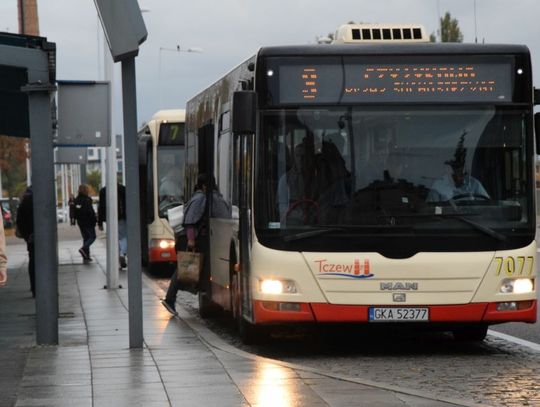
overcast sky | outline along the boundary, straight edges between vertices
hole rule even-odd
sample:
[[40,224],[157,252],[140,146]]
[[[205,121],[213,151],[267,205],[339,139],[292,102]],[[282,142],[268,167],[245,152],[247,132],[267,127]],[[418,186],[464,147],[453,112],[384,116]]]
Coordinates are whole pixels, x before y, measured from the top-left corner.
[[[148,120],[154,112],[162,108],[183,108],[188,99],[256,51],[260,46],[315,43],[317,36],[333,32],[338,26],[351,20],[376,23],[406,23],[423,24],[429,33],[436,31],[439,16],[448,11],[458,20],[466,42],[474,42],[476,33],[479,42],[525,44],[531,49],[536,86],[540,87],[540,0],[476,0],[476,21],[475,25],[474,0],[324,0],[139,0],[140,8],[147,10],[143,15],[149,35],[142,47],[137,62],[138,123]],[[103,59],[98,31],[99,26],[93,0],[38,0],[41,35],[57,45],[57,79],[92,80],[101,79]],[[0,31],[17,32],[16,0],[0,0]],[[175,48],[178,44],[183,50],[192,47],[203,48],[203,53],[173,52],[159,48]],[[120,120],[115,119],[117,131]]]

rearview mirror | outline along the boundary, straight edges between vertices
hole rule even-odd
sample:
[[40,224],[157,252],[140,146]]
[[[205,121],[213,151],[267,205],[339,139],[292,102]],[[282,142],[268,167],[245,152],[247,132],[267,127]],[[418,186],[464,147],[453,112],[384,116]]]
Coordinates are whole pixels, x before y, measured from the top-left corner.
[[235,91],[233,97],[233,103],[232,130],[233,134],[241,135],[244,134],[254,134],[256,131],[256,122],[257,94],[253,91]]

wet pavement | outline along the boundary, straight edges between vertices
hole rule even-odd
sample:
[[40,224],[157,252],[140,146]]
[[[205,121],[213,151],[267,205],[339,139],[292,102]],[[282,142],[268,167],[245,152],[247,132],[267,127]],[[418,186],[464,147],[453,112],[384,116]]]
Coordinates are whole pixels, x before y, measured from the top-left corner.
[[[451,400],[422,390],[373,382],[363,377],[345,377],[330,374],[327,370],[289,364],[247,353],[225,342],[188,310],[180,308],[179,317],[173,319],[159,302],[164,290],[153,280],[143,276],[143,292],[144,348],[129,349],[128,302],[128,289],[105,290],[105,246],[101,237],[92,248],[96,262],[83,264],[78,251],[80,241],[71,239],[74,230],[61,224],[59,234],[62,239],[59,249],[59,346],[35,346],[35,309],[28,283],[25,246],[14,238],[8,240],[9,272],[9,285],[0,291],[0,406],[307,406],[424,406],[473,405],[471,400]],[[126,272],[120,272],[120,283],[126,288]]]

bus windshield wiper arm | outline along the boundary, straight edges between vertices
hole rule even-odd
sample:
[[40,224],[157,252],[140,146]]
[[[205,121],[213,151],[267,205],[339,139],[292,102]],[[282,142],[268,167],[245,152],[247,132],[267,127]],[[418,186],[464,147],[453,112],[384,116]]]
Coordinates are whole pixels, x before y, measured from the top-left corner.
[[341,228],[326,228],[324,229],[316,229],[284,236],[283,240],[286,242],[294,241],[317,236],[337,231],[342,231],[345,229]]
[[465,223],[495,239],[501,241],[506,241],[506,236],[488,227],[459,215],[454,215],[450,214],[446,215],[441,214],[439,215],[433,215],[434,217],[441,218],[457,219],[464,223]]

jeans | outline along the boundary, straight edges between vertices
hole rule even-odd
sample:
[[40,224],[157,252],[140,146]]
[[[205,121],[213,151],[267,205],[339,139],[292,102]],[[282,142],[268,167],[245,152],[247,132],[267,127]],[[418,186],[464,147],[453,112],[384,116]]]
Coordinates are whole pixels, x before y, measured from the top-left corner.
[[126,220],[124,219],[119,219],[118,222],[118,228],[119,250],[119,255],[121,256],[125,256],[127,252],[127,229]]
[[96,237],[95,227],[91,226],[93,227],[83,226],[79,225],[80,230],[83,240],[83,249],[88,256],[90,255],[90,248],[91,244],[95,241]]

